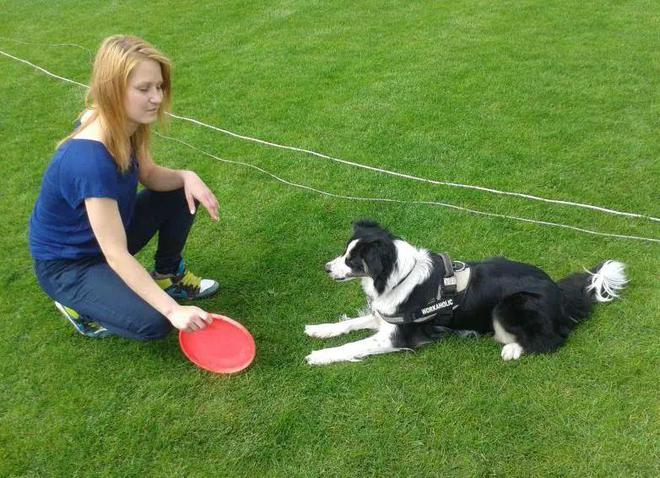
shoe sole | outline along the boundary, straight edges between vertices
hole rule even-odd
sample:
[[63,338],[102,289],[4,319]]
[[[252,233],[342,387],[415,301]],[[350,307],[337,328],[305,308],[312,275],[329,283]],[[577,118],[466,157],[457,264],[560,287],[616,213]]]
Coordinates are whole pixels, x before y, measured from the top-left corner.
[[75,330],[82,335],[92,338],[104,338],[113,334],[107,329],[105,327],[99,326],[99,328],[93,331],[89,329],[85,328],[84,324],[80,323],[70,316],[70,315],[66,310],[63,305],[58,302],[55,302],[55,305],[65,319],[74,326]]

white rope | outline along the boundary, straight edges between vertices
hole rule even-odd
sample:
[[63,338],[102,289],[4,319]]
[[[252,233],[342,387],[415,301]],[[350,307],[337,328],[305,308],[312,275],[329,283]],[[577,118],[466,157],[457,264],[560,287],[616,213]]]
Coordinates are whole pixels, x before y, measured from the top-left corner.
[[75,44],[71,43],[51,44],[36,42],[31,42],[20,40],[4,37],[0,37],[0,40],[9,41],[21,44],[42,46],[49,47],[73,47],[78,48],[86,52],[87,52],[90,62],[90,64],[93,60],[93,52],[87,48],[80,45]]
[[162,138],[179,143],[187,147],[214,159],[226,163],[240,165],[257,170],[287,185],[298,188],[310,191],[326,196],[340,199],[375,202],[383,202],[403,204],[415,204],[439,206],[450,208],[479,215],[508,219],[541,225],[563,228],[577,231],[593,235],[624,239],[628,239],[660,243],[660,239],[649,238],[645,237],[605,233],[563,224],[536,220],[501,214],[481,211],[454,205],[449,203],[430,201],[409,201],[389,198],[367,197],[358,197],[332,193],[302,184],[292,182],[284,179],[260,167],[247,163],[239,161],[224,159],[190,144],[182,140],[164,135],[156,131],[156,135]]
[[660,222],[660,218],[650,216],[641,214],[619,211],[588,204],[546,198],[517,192],[503,191],[485,187],[429,179],[383,169],[333,157],[310,150],[296,147],[283,145],[242,135],[202,122],[198,120],[170,113],[172,117],[192,123],[241,139],[273,147],[305,153],[340,163],[389,175],[412,180],[438,185],[476,190],[497,194],[518,197],[533,200],[590,209],[611,214],[632,217],[648,219],[653,221]]
[[[486,216],[503,218],[542,225],[565,228],[594,235],[659,243],[660,239],[635,236],[613,234],[594,231],[564,224],[530,219],[475,210],[446,203],[431,201],[408,201],[386,198],[375,198],[347,196],[331,193],[304,185],[287,181],[259,167],[245,163],[220,158],[187,143],[183,141],[156,133],[162,137],[185,145],[219,161],[246,166],[260,171],[287,185],[312,191],[322,195],[342,199],[362,201],[385,202],[404,204],[420,204],[440,206]],[[171,114],[172,117],[192,122],[239,138],[296,151],[305,152],[336,161],[388,174],[400,175],[403,177],[440,184],[455,185],[463,187],[480,188],[475,186],[460,185],[453,183],[445,183],[393,172],[334,158],[310,151],[294,147],[279,145],[241,135],[206,124],[193,119]],[[55,74],[26,60],[19,58],[0,50],[1,54],[32,67],[54,78],[89,89],[87,85]],[[614,210],[613,213],[647,218],[656,221],[660,221],[660,219],[633,213],[622,213]],[[580,205],[605,211],[613,211],[588,205]],[[519,193],[505,193],[508,194],[526,196]],[[552,202],[556,200],[546,200]]]
[[63,81],[83,87],[87,89],[90,88],[86,85],[78,82],[55,74],[26,60],[19,58],[0,50],[0,54],[4,55],[10,58],[28,65],[46,74],[47,75]]
[[[240,134],[202,122],[193,118],[177,115],[173,113],[167,113],[173,118],[192,123],[236,138],[261,144],[272,147],[304,153],[343,164],[406,179],[438,185],[475,190],[497,194],[523,198],[525,199],[588,209],[610,214],[651,220],[660,223],[660,218],[638,213],[626,212],[583,203],[547,198],[523,193],[499,190],[481,186],[435,180],[397,172],[337,158],[314,151],[267,141]],[[56,75],[30,62],[11,55],[0,50],[1,53],[11,58],[29,65],[52,77],[88,88],[88,86]],[[70,44],[88,51],[85,47]]]

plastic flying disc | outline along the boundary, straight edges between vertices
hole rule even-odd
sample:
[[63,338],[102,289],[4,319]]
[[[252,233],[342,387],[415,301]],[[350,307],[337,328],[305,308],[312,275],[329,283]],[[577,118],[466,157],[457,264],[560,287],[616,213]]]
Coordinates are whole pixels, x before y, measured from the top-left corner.
[[212,372],[229,374],[241,371],[249,366],[255,357],[256,349],[254,339],[246,328],[236,321],[222,315],[210,314],[214,319],[206,328],[193,332],[179,331],[179,340],[181,349],[188,359],[201,368]]

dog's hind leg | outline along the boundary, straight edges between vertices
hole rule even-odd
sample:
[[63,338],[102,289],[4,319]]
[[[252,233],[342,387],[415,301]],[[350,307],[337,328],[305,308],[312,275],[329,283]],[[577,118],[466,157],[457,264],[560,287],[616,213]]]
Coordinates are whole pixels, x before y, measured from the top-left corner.
[[493,319],[494,339],[504,345],[500,354],[505,361],[519,359],[522,354],[550,352],[559,347],[565,338],[554,329],[553,314],[559,313],[552,308],[553,301],[549,300],[546,294],[526,292],[515,293],[504,298],[493,310]]
[[309,325],[305,325],[305,334],[311,337],[322,338],[327,338],[339,336],[357,330],[370,329],[375,330],[379,328],[380,319],[371,314],[353,318],[346,318],[340,322],[323,324]]
[[506,361],[519,359],[524,352],[524,348],[520,345],[518,336],[514,332],[520,332],[520,328],[518,322],[520,318],[525,316],[525,309],[518,304],[527,297],[523,294],[516,294],[506,298],[496,306],[493,312],[493,316],[492,323],[494,331],[494,340],[502,344],[501,357]]
[[524,352],[523,348],[517,341],[516,336],[506,331],[496,314],[493,319],[494,337],[495,340],[503,345],[501,352],[502,359],[506,361],[519,359]]
[[305,358],[308,364],[313,365],[320,365],[338,362],[356,362],[370,355],[382,354],[410,349],[395,347],[393,343],[394,329],[397,326],[387,325],[389,326],[380,328],[378,332],[372,336],[365,339],[350,343],[337,347],[318,350],[314,351]]

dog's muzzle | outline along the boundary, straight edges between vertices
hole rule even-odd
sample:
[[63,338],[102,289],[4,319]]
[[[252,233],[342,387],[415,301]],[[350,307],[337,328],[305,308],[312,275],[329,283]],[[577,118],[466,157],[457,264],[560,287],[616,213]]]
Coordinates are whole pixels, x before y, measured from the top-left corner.
[[356,277],[353,273],[353,271],[344,264],[343,265],[343,261],[339,261],[336,259],[325,264],[325,270],[331,279],[341,282],[350,280]]

